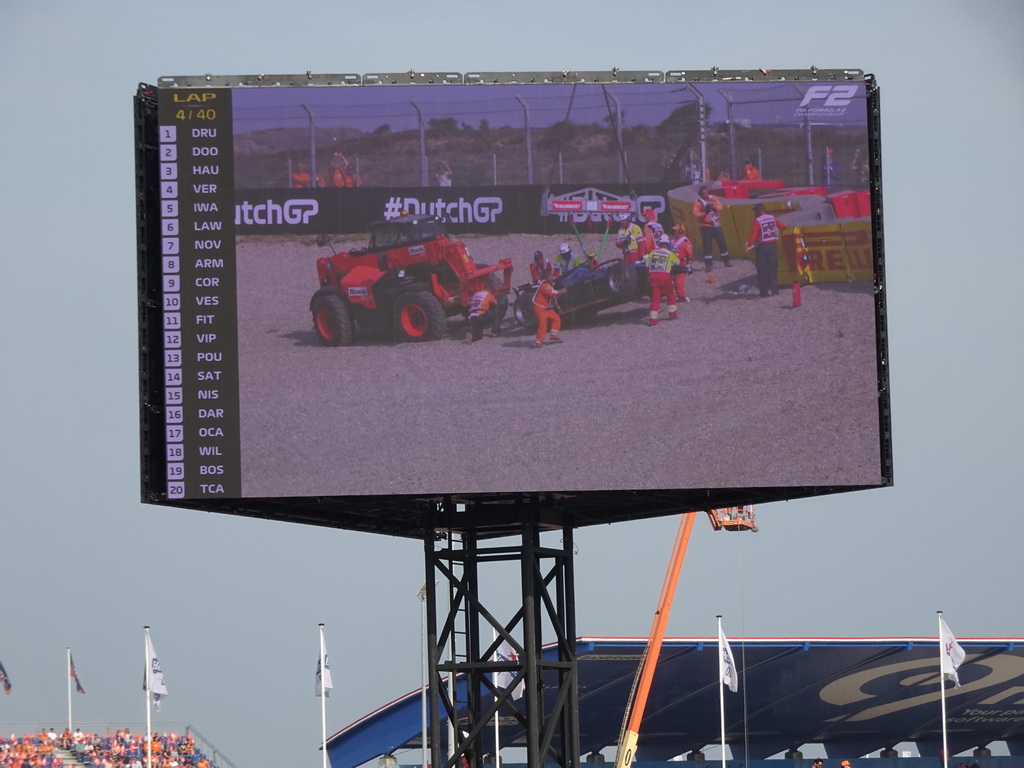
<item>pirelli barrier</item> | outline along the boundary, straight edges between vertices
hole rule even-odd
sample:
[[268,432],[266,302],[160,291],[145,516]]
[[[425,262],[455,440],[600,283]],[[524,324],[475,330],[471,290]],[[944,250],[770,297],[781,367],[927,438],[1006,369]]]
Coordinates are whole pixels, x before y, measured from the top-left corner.
[[[709,189],[722,203],[720,222],[730,254],[735,259],[753,259],[745,250],[754,219],[753,206],[760,202],[787,227],[781,231],[778,282],[782,284],[801,282],[805,284],[869,280],[873,278],[872,255],[872,226],[868,211],[866,191],[842,192],[824,195],[815,193],[818,188],[803,188],[792,190],[772,190],[775,194],[754,199],[724,197],[722,188]],[[697,256],[701,254],[701,226],[693,212],[699,186],[689,186],[668,191],[669,213],[673,222],[682,221],[686,226]],[[838,216],[837,211],[862,214],[855,218]]]

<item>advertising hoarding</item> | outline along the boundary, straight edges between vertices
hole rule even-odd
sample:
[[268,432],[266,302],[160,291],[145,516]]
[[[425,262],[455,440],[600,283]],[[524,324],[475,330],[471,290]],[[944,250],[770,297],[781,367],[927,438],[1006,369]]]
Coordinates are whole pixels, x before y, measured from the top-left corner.
[[[540,498],[578,524],[888,485],[892,479],[889,441],[876,84],[857,70],[790,75],[666,72],[630,77],[471,75],[304,78],[161,78],[157,87],[142,86],[136,100],[142,361],[143,501],[396,533],[412,533],[421,512],[458,502],[482,513],[461,517],[459,525],[485,527],[498,508]],[[556,270],[562,328],[557,340],[537,334],[535,263]],[[647,261],[663,233],[681,260],[672,278],[674,293],[653,313]],[[757,215],[774,215],[779,229],[773,263],[748,246]],[[484,335],[467,320],[475,295],[487,290],[496,298]],[[692,259],[678,243],[684,234],[691,241]]]

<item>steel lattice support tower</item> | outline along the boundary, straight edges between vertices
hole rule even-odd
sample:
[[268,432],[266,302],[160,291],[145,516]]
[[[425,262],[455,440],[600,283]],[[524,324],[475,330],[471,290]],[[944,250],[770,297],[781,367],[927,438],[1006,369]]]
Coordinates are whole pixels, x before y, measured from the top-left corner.
[[[519,546],[483,545],[474,531],[445,532],[440,544],[437,531],[425,537],[429,741],[433,766],[481,768],[486,745],[493,745],[492,729],[496,713],[506,723],[518,723],[515,744],[502,744],[526,749],[529,767],[553,763],[564,768],[579,767],[579,741],[572,527],[561,528],[559,548],[541,545],[541,524],[528,521],[521,526]],[[504,622],[481,601],[482,570],[494,563],[519,563],[522,605]],[[513,651],[508,661],[496,661],[496,653],[503,643]],[[451,732],[455,734],[450,756],[441,754]],[[556,691],[550,710],[545,710],[545,691]],[[438,604],[439,587],[447,592],[447,605]],[[495,677],[504,673],[506,686],[494,684]],[[540,649],[546,644],[553,648],[545,659]]]

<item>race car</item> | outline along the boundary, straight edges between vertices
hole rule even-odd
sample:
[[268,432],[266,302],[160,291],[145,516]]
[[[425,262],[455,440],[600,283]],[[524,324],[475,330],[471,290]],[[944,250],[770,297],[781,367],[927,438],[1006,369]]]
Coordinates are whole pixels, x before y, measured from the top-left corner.
[[[580,266],[554,279],[553,283],[556,288],[566,292],[558,298],[558,310],[564,321],[569,323],[585,321],[596,315],[599,311],[635,300],[647,286],[647,270],[640,264],[632,265],[619,257],[600,263],[596,267]],[[516,297],[513,307],[513,314],[516,320],[529,331],[536,330],[537,320],[533,307],[533,297],[537,285],[525,284],[515,289]]]

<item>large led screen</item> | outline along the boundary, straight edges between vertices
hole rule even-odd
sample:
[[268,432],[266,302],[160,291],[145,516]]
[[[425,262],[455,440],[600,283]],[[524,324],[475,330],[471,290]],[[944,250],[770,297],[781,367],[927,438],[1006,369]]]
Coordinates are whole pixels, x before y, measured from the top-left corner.
[[137,130],[141,197],[140,247],[144,276],[143,336],[152,369],[143,372],[144,425],[152,455],[143,485],[145,501],[187,504],[229,499],[460,495],[731,489],[738,504],[745,490],[852,489],[890,484],[881,265],[880,163],[874,81],[847,70],[845,79],[652,77],[631,81],[471,81],[467,76],[431,85],[360,77],[359,84],[213,83],[166,78],[150,91],[156,116]]

